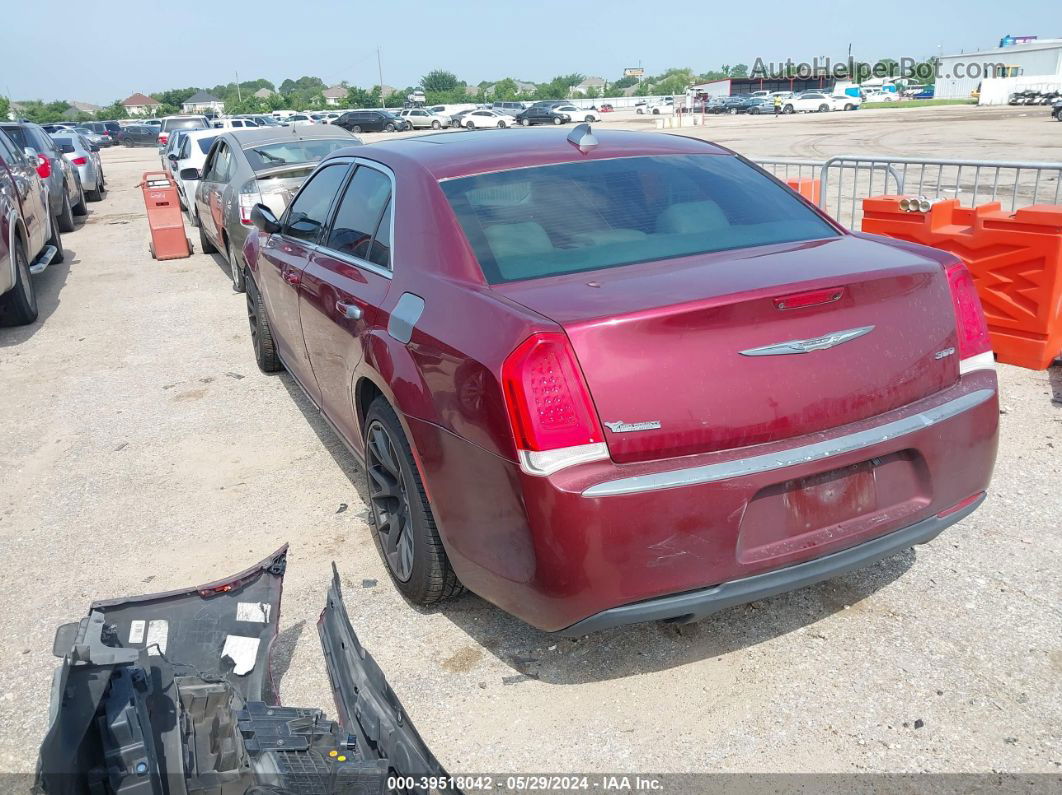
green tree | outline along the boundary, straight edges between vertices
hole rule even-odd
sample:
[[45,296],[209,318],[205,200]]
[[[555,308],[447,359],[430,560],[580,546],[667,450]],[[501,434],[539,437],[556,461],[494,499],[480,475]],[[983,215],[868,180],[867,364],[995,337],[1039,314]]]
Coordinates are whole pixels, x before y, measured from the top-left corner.
[[10,101],[7,97],[0,95],[0,120],[6,120],[10,111]]
[[596,99],[601,95],[598,88],[595,86],[587,86],[584,96],[588,99]]
[[373,86],[371,90],[368,90],[357,87],[349,88],[346,103],[348,107],[355,108],[369,108],[381,106],[379,86]]
[[731,77],[747,77],[748,75],[749,68],[747,64],[740,63],[732,67],[730,74]]
[[99,119],[115,120],[120,119],[124,119],[128,117],[127,111],[121,104],[121,100],[115,100],[112,104],[104,107],[97,111],[96,116]]
[[457,77],[454,73],[440,69],[434,69],[421,78],[421,86],[425,93],[436,93],[451,92],[459,87],[460,83]]
[[[201,90],[199,87],[190,87],[181,89],[173,89],[157,93],[151,96],[166,106],[178,108],[194,94]],[[160,108],[159,115],[162,115]]]
[[638,78],[631,76],[624,76],[612,83],[611,87],[614,91],[619,92],[638,83]]
[[494,100],[514,100],[517,96],[519,92],[519,87],[516,81],[511,78],[505,78],[494,84],[492,96]]

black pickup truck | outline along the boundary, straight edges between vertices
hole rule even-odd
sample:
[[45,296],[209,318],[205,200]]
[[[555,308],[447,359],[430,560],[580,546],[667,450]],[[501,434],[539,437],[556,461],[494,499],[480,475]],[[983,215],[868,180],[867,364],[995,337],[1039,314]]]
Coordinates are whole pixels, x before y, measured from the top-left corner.
[[10,137],[0,130],[0,322],[10,325],[24,325],[34,322],[39,314],[32,276],[41,272],[51,263],[62,261],[64,254],[58,226],[49,209],[48,191],[37,172],[37,166]]

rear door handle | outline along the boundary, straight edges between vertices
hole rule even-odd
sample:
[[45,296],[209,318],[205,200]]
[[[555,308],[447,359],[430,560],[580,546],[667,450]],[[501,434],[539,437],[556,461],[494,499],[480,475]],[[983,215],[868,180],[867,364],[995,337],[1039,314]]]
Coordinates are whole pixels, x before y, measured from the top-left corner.
[[363,309],[358,305],[340,300],[337,300],[335,304],[336,310],[343,316],[348,319],[355,320],[360,320],[363,316]]
[[283,272],[283,279],[289,284],[297,287],[301,281],[301,275],[299,271],[290,269]]

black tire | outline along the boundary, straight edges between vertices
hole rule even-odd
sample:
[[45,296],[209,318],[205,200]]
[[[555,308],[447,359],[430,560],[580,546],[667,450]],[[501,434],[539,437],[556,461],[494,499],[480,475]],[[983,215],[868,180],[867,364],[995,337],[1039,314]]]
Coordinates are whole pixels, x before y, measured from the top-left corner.
[[373,537],[393,583],[406,599],[417,605],[431,605],[462,593],[464,589],[453,571],[442,544],[426,493],[406,438],[395,412],[383,397],[377,397],[370,406],[365,418],[366,476],[368,487],[370,520],[373,526]]
[[199,229],[200,249],[203,254],[211,254],[217,252],[217,248],[207,237],[201,223],[198,224]]
[[844,106],[844,110],[847,111],[851,111],[855,109],[855,105],[851,103],[846,103]]
[[58,224],[53,220],[51,228],[51,234],[49,238],[46,242],[46,245],[50,245],[56,247],[56,253],[51,260],[51,264],[57,264],[63,262],[65,258],[65,253]]
[[260,295],[253,279],[248,278],[246,282],[246,300],[249,325],[256,362],[260,370],[267,373],[277,372],[281,370],[283,366],[276,352],[276,348],[270,325],[261,302]]
[[782,114],[794,114],[794,108],[792,104],[788,104],[783,107]]
[[587,123],[595,122],[596,121],[595,117],[591,115],[588,115],[584,117],[584,122]]
[[228,260],[234,293],[244,293],[246,289],[246,281],[244,268],[242,262],[242,258],[237,250],[231,244],[227,245]]
[[16,238],[14,251],[15,263],[15,283],[11,290],[0,297],[0,314],[5,324],[18,326],[32,324],[38,317],[38,304],[27,257],[21,241]]
[[525,127],[531,126],[530,125],[530,120],[525,118],[525,119],[520,120],[520,124]]
[[72,207],[72,214],[79,217],[87,216],[88,210],[86,203],[87,194],[79,180],[78,186],[79,188],[79,202]]
[[72,209],[64,187],[64,193],[61,211],[55,218],[56,223],[60,232],[65,233],[74,231],[74,222]]
[[735,115],[739,112],[737,108],[731,108],[727,110],[730,115]]
[[497,124],[497,128],[502,129],[506,128],[506,123],[503,121],[499,121]]
[[396,128],[397,129],[393,123],[388,123],[384,129],[387,132],[392,133],[396,132]]
[[652,115],[659,115],[660,113],[659,109],[653,109],[652,111]]
[[558,117],[554,117],[553,120],[553,124],[555,125],[559,125],[563,123],[562,119]]
[[818,108],[818,112],[822,113],[824,112],[828,112],[830,109],[829,105],[824,103],[825,104],[821,104]]
[[431,124],[431,128],[434,130],[438,130],[441,129],[441,123],[437,120],[433,120]]
[[361,133],[362,129],[360,125],[354,125],[350,128],[350,132],[355,133]]
[[469,121],[465,124],[465,128],[470,131],[475,129],[475,126],[473,122]]

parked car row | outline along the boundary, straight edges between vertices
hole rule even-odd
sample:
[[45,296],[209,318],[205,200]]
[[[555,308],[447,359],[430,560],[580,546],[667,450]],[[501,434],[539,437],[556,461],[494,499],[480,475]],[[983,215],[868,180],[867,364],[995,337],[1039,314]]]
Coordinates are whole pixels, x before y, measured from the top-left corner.
[[102,201],[106,186],[99,144],[91,140],[76,126],[54,126],[51,134],[34,122],[0,122],[0,320],[11,325],[24,325],[36,321],[39,312],[33,278],[52,264],[62,262],[65,256],[61,235],[75,230],[74,217],[88,215],[87,202]]

